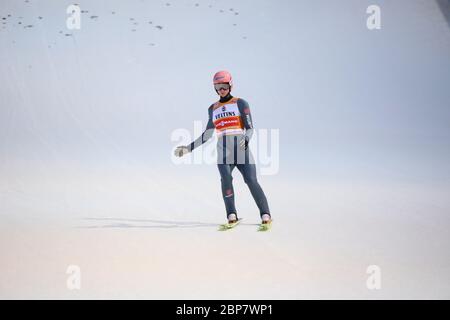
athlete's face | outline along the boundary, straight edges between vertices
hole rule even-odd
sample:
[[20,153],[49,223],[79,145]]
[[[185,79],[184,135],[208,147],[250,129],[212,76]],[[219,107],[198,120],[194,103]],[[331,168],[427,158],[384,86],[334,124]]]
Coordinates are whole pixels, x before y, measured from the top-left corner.
[[215,89],[221,97],[223,97],[227,96],[230,91],[231,87],[228,83],[217,83],[219,84],[215,84],[214,87]]
[[230,91],[229,89],[221,89],[218,91],[220,96],[223,97],[227,96]]

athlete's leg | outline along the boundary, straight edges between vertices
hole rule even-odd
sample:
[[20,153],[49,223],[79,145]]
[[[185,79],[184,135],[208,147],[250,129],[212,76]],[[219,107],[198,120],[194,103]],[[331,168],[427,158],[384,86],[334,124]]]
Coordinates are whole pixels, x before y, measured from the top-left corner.
[[260,215],[266,214],[270,214],[269,208],[268,204],[267,199],[257,179],[256,174],[256,167],[254,163],[246,163],[242,164],[237,164],[237,167],[243,176],[245,182],[248,186],[253,197],[260,211]]
[[221,176],[221,182],[222,194],[225,205],[227,216],[232,213],[236,213],[237,214],[235,206],[234,193],[232,181],[233,180],[232,176],[232,172],[235,166],[236,165],[230,164],[218,164],[218,168]]

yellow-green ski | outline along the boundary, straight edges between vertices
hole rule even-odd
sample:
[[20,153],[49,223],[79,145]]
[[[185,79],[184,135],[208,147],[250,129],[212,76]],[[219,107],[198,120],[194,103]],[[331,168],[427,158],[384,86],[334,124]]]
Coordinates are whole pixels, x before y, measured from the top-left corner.
[[272,225],[272,221],[271,221],[267,223],[261,223],[259,226],[257,231],[259,232],[263,232],[268,231],[271,229]]
[[242,218],[240,220],[239,218],[236,222],[232,223],[227,223],[220,225],[218,231],[225,231],[229,230],[233,228],[241,222]]

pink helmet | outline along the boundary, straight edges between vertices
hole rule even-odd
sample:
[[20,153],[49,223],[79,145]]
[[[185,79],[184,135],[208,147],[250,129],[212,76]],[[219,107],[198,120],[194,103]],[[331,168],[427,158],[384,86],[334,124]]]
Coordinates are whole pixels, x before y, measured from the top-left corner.
[[213,84],[225,83],[229,83],[231,87],[233,86],[231,74],[227,71],[220,71],[216,73],[213,78]]

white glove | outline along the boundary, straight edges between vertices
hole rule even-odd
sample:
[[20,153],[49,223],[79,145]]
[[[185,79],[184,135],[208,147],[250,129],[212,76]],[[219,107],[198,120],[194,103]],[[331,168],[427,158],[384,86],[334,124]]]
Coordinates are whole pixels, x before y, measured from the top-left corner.
[[174,152],[175,156],[180,157],[181,157],[190,152],[187,146],[178,146],[175,150]]

